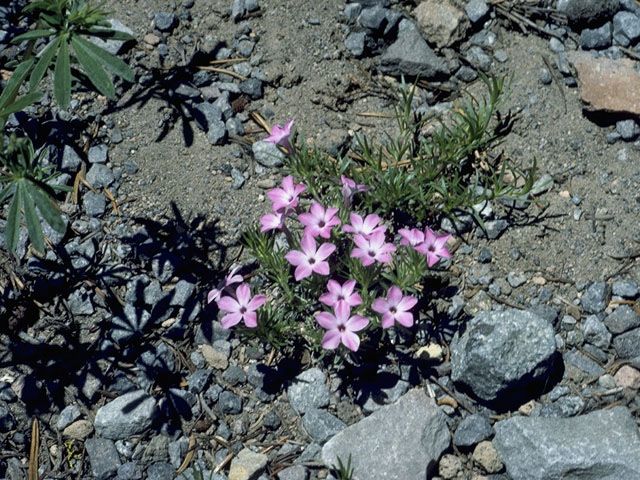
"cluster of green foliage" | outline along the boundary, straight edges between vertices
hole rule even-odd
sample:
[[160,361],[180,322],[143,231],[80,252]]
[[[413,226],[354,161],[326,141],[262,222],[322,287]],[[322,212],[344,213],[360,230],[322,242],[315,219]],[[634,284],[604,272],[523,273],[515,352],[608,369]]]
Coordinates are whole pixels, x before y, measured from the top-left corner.
[[[32,141],[27,137],[5,136],[5,125],[9,115],[20,111],[39,100],[43,94],[37,89],[48,70],[53,69],[54,79],[54,95],[60,109],[67,110],[74,81],[91,84],[102,94],[111,100],[115,100],[115,88],[110,75],[104,68],[128,82],[134,82],[134,74],[124,61],[90,41],[91,37],[107,40],[134,40],[129,34],[112,30],[106,18],[110,14],[102,8],[106,2],[96,5],[84,0],[36,0],[23,9],[22,14],[35,22],[34,28],[12,39],[13,44],[27,43],[23,56],[8,64],[8,68],[15,68],[6,86],[0,95],[0,183],[3,187],[0,193],[0,204],[7,200],[11,201],[5,229],[5,241],[9,251],[16,251],[22,214],[25,220],[30,238],[35,249],[42,252],[45,248],[41,222],[37,212],[55,230],[63,232],[66,228],[55,202],[54,191],[65,187],[52,187],[48,183],[57,173],[40,166],[42,155],[35,157]],[[40,40],[47,42],[38,58],[34,53]],[[18,96],[23,85],[27,91],[24,95]]]

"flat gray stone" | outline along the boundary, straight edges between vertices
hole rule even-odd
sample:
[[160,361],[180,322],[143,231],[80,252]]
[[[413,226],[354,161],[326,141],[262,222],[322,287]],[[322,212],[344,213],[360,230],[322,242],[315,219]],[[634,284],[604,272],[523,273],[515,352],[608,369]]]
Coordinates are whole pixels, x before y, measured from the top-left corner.
[[94,193],[90,191],[85,193],[83,197],[83,208],[87,216],[92,217],[98,217],[104,214],[106,207],[106,198],[104,194],[98,193]]
[[611,342],[612,336],[605,325],[597,315],[589,315],[586,319],[583,325],[583,334],[586,341],[599,348],[604,349],[608,348]]
[[598,313],[605,310],[607,303],[607,286],[606,282],[595,282],[587,288],[580,300],[584,311],[588,313]]
[[86,178],[87,182],[93,187],[97,189],[108,187],[115,181],[115,177],[113,172],[110,168],[103,164],[95,163],[91,167],[87,173]]
[[122,439],[126,439],[131,436],[139,434],[151,426],[156,415],[157,407],[155,399],[144,392],[144,390],[137,390],[120,396],[106,404],[97,411],[94,423],[94,427],[97,433],[102,437],[114,440]]
[[79,408],[75,405],[69,405],[62,410],[59,415],[58,419],[56,423],[56,428],[60,431],[64,430],[68,426],[81,417],[81,412]]
[[570,24],[575,25],[586,25],[595,24],[603,19],[610,18],[615,14],[619,7],[619,0],[558,0],[556,9],[566,14]]
[[448,76],[450,72],[444,60],[436,55],[423,38],[415,24],[407,19],[402,19],[399,24],[397,40],[387,48],[380,58],[380,70],[391,75],[402,75],[419,76],[425,79],[441,79]]
[[640,328],[636,328],[634,329],[619,335],[614,338],[613,345],[619,357],[626,359],[630,359],[639,355],[640,351]]
[[469,447],[488,439],[495,433],[488,418],[481,414],[477,413],[468,416],[463,419],[455,430],[453,437],[454,444],[458,447]]
[[338,456],[345,463],[350,455],[355,474],[352,480],[368,480],[372,478],[379,480],[424,480],[429,477],[441,455],[450,445],[450,436],[445,416],[432,399],[428,397],[421,389],[415,389],[406,394],[394,404],[385,406],[357,423],[345,429],[326,443],[322,450],[322,461],[328,467],[336,465]]
[[252,144],[252,152],[257,162],[266,167],[274,168],[282,166],[285,154],[281,151],[277,145],[271,142],[261,141],[257,141]]
[[469,0],[464,8],[467,15],[473,24],[477,23],[482,20],[489,11],[489,8],[485,0]]
[[619,305],[615,310],[604,319],[604,323],[608,330],[615,335],[620,334],[635,328],[640,327],[640,317],[633,309],[630,305]]
[[297,413],[302,414],[312,408],[322,408],[329,405],[329,390],[326,384],[326,378],[322,370],[318,368],[311,368],[298,375],[287,390],[287,395],[290,405]]
[[466,330],[462,335],[456,333],[451,344],[452,381],[470,391],[478,398],[487,402],[520,404],[536,392],[541,383],[548,381],[553,372],[556,349],[555,335],[552,324],[532,312],[508,309],[501,312],[491,311],[478,313],[468,324]]
[[638,296],[639,292],[638,283],[634,280],[627,279],[625,280],[620,280],[613,283],[612,288],[612,294],[625,298],[630,298],[632,299]]
[[310,408],[303,417],[303,423],[304,427],[315,443],[322,445],[346,427],[346,424],[336,417],[324,410]]
[[[88,36],[87,39],[96,45],[106,50],[113,55],[117,55],[120,51],[127,41],[110,39],[105,41],[104,39],[92,36]],[[120,21],[113,18],[107,20],[109,23],[112,30],[129,34],[129,35],[134,36],[134,32]]]
[[640,478],[640,434],[636,423],[626,407],[616,407],[571,418],[514,417],[498,422],[495,426],[496,434],[493,442],[512,480],[546,480],[553,479],[610,480],[633,479]]
[[121,464],[114,442],[112,440],[101,438],[92,438],[85,441],[85,448],[90,462],[93,475],[100,480],[109,478],[116,472]]

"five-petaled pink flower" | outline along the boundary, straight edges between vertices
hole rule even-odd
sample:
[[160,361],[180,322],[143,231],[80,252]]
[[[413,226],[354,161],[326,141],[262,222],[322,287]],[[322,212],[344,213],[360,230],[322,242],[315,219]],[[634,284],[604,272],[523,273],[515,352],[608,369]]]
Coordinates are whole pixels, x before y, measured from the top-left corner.
[[318,248],[316,248],[316,243],[313,236],[309,234],[303,234],[301,241],[301,245],[302,251],[293,250],[288,252],[285,257],[292,265],[296,266],[294,274],[296,282],[309,276],[314,272],[323,275],[328,275],[330,270],[326,258],[335,251],[336,246],[330,243],[324,243]]
[[416,250],[427,256],[427,261],[429,268],[435,264],[442,258],[450,259],[450,254],[445,245],[447,241],[451,236],[450,234],[436,235],[428,226],[425,230],[425,241],[415,247]]
[[341,180],[342,186],[341,190],[343,197],[345,206],[348,207],[350,206],[354,195],[359,192],[365,192],[371,189],[372,187],[365,185],[361,184],[357,184],[354,180],[341,175]]
[[388,290],[386,299],[382,298],[376,298],[372,304],[372,309],[377,312],[382,314],[382,319],[381,324],[383,328],[388,328],[394,325],[395,321],[408,328],[413,325],[413,317],[412,313],[408,312],[418,301],[414,296],[403,296],[402,292],[399,287],[394,285]]
[[226,277],[222,281],[218,283],[217,288],[212,289],[208,294],[207,303],[211,303],[213,301],[217,302],[220,298],[223,291],[228,287],[233,284],[238,283],[243,281],[243,276],[236,273],[241,267],[239,266],[230,271]]
[[271,134],[262,141],[274,143],[282,146],[286,149],[288,153],[292,153],[293,149],[290,143],[289,138],[291,134],[291,129],[295,120],[290,120],[282,127],[278,125],[274,125],[271,129]]
[[357,247],[352,250],[351,257],[360,258],[363,266],[368,266],[376,261],[382,263],[387,263],[391,262],[391,253],[396,251],[396,247],[390,243],[385,243],[385,236],[384,232],[379,231],[367,237],[363,235],[357,235],[354,237],[354,241]]
[[238,324],[242,319],[247,327],[252,328],[257,327],[257,315],[255,311],[267,301],[266,296],[262,295],[256,295],[251,299],[250,288],[245,282],[237,287],[236,292],[236,299],[230,296],[226,296],[219,299],[217,303],[219,309],[228,313],[221,320],[222,327],[226,329]]
[[327,285],[328,293],[325,293],[319,297],[319,301],[330,307],[335,307],[338,303],[343,302],[347,304],[350,307],[356,306],[361,304],[362,300],[359,294],[353,292],[356,282],[355,280],[347,280],[342,286],[336,280],[330,279]]
[[272,209],[276,212],[281,210],[292,209],[298,206],[298,196],[308,188],[302,183],[294,184],[293,177],[289,175],[283,178],[282,183],[282,188],[275,188],[268,191],[267,196],[272,200]]
[[309,213],[303,213],[298,216],[299,221],[306,227],[304,233],[308,233],[314,237],[319,235],[321,237],[326,239],[330,238],[331,231],[332,227],[340,224],[340,219],[335,215],[338,211],[338,208],[330,207],[326,209],[318,202],[314,202],[311,206]]
[[415,228],[410,230],[402,228],[397,231],[402,237],[401,242],[400,240],[401,245],[415,247],[424,242],[425,236],[423,232]]
[[360,343],[360,339],[355,333],[365,328],[369,322],[368,318],[357,315],[350,316],[350,306],[345,302],[338,302],[334,310],[335,315],[328,312],[320,312],[316,314],[316,319],[321,326],[327,330],[322,339],[322,347],[326,349],[336,349],[341,342],[348,348],[353,351],[357,351]]
[[367,237],[375,233],[387,231],[385,225],[378,225],[380,218],[377,214],[368,214],[363,221],[362,217],[356,213],[350,213],[351,224],[345,224],[342,228],[343,231]]
[[262,225],[260,229],[261,232],[265,232],[271,230],[280,230],[283,228],[285,215],[284,210],[279,212],[270,213],[265,215],[260,218],[260,222]]

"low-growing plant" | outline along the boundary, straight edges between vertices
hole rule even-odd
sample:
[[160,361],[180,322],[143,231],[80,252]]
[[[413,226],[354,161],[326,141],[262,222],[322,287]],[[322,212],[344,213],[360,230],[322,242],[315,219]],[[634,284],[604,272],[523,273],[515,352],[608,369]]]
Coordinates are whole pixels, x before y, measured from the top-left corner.
[[[110,14],[102,8],[106,2],[95,5],[90,1],[76,0],[37,0],[25,7],[23,13],[37,16],[36,28],[15,37],[13,43],[29,42],[22,61],[30,63],[29,89],[34,92],[49,68],[53,65],[54,73],[54,92],[56,100],[61,108],[66,110],[69,104],[73,79],[85,75],[93,86],[102,94],[111,100],[115,99],[115,88],[111,79],[105,68],[129,82],[134,82],[134,73],[124,61],[90,41],[91,37],[116,40],[133,40],[132,36],[126,33],[112,30],[106,17]],[[35,62],[33,62],[35,44],[38,39],[46,39],[48,43]],[[76,69],[72,69],[72,65],[81,67],[82,71]]]

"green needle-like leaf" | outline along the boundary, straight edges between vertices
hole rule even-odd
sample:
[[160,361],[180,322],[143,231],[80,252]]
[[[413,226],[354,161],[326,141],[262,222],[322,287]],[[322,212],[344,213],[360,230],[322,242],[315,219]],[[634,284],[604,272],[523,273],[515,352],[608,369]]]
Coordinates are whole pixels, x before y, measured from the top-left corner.
[[17,246],[19,235],[20,222],[19,211],[20,204],[22,203],[22,191],[19,187],[19,183],[17,182],[14,195],[9,209],[5,231],[5,239],[8,250],[14,252]]
[[134,82],[135,78],[133,72],[126,63],[114,55],[92,43],[80,37],[74,35],[71,41],[75,52],[78,45],[87,50],[89,54],[106,67],[117,75],[130,82]]
[[22,34],[15,37],[11,40],[11,43],[19,43],[23,41],[41,38],[47,37],[55,34],[55,30],[51,29],[36,29],[38,30],[33,30]]
[[34,90],[40,82],[60,45],[63,37],[58,37],[50,43],[48,47],[43,52],[31,73],[29,82],[30,91]]
[[27,179],[25,184],[27,191],[32,198],[45,221],[55,230],[60,233],[64,233],[66,230],[66,226],[58,210],[49,195],[45,192],[36,184]]
[[59,106],[64,110],[66,110],[70,102],[71,80],[70,60],[69,55],[68,44],[65,37],[63,38],[60,47],[54,71],[55,76],[54,83],[54,93]]
[[41,225],[35,207],[33,199],[26,188],[26,180],[22,180],[18,185],[18,189],[22,189],[22,195],[26,222],[28,230],[29,236],[35,249],[40,252],[44,252],[44,238]]
[[78,60],[83,67],[90,80],[100,93],[104,95],[111,100],[115,99],[115,89],[111,80],[100,64],[76,38],[72,38],[72,40],[74,51]]

